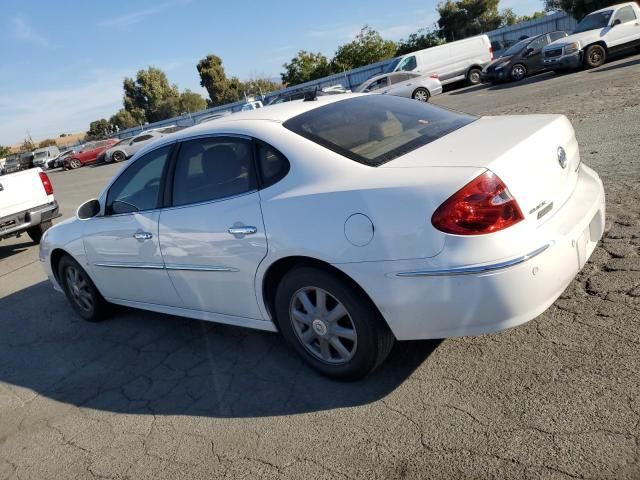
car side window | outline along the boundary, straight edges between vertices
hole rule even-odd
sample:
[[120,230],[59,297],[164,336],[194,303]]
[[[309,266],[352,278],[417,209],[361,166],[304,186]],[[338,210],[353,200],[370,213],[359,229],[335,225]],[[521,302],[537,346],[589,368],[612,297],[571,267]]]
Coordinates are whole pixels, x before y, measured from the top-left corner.
[[629,5],[621,8],[617,11],[613,20],[614,24],[616,20],[620,20],[620,23],[624,23],[634,21],[636,20],[636,16],[633,7]]
[[395,84],[409,80],[413,76],[407,73],[402,73],[400,74],[392,75],[389,77],[390,81],[391,84]]
[[108,215],[128,213],[154,209],[158,207],[161,182],[163,171],[167,163],[171,149],[171,145],[152,151],[141,157],[129,166],[116,180],[109,189],[107,196],[105,212]]
[[389,78],[385,77],[372,82],[365,90],[365,91],[369,92],[377,90],[381,88],[385,88],[388,84],[388,79]]
[[541,50],[544,46],[548,44],[548,42],[547,35],[543,35],[543,36],[535,40],[528,45],[528,48],[533,50],[535,52]]
[[398,68],[398,70],[406,71],[410,71],[414,70],[417,66],[416,56],[411,56],[404,59],[403,59]]
[[212,137],[202,139],[192,140],[183,142],[178,153],[173,181],[172,198],[172,206],[178,206],[221,199],[245,193],[257,189],[256,175],[254,169],[252,141],[233,137]]
[[288,173],[290,166],[288,160],[275,148],[261,141],[257,141],[258,161],[262,183],[262,188],[268,187],[274,184],[283,178]]
[[150,135],[141,135],[141,136],[134,138],[131,143],[136,143],[148,140],[152,138],[154,136]]

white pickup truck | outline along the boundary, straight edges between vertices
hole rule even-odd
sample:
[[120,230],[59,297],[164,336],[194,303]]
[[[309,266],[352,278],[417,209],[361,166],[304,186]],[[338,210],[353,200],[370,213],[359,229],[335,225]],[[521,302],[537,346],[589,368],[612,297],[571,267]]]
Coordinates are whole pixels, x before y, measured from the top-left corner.
[[59,208],[53,193],[53,187],[47,175],[39,167],[6,175],[0,176],[0,240],[14,236],[18,237],[25,231],[35,243],[39,243],[43,234],[52,224],[53,219],[59,217]]
[[573,34],[551,43],[543,48],[543,60],[545,68],[559,71],[577,68],[582,65],[588,68],[594,68],[604,64],[609,54],[619,50],[623,50],[634,47],[640,48],[640,8],[636,2],[628,2],[607,7],[593,12],[584,17],[578,24]]

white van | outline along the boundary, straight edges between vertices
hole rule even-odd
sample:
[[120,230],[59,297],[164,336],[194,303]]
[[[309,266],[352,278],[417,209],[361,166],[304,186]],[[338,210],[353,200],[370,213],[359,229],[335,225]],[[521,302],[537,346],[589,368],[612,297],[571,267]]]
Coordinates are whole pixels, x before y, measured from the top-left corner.
[[427,74],[437,74],[440,81],[444,85],[466,79],[469,84],[478,84],[481,80],[481,73],[485,65],[493,60],[493,53],[490,41],[487,35],[481,35],[413,52],[397,58],[386,68],[385,73],[396,71],[418,71]]

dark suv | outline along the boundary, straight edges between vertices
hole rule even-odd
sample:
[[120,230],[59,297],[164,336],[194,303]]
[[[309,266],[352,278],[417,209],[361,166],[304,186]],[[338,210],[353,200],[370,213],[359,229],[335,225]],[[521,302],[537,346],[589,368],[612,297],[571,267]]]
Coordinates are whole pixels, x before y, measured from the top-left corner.
[[496,83],[507,81],[518,81],[523,79],[527,76],[541,71],[545,69],[543,62],[542,51],[543,47],[554,41],[567,36],[567,32],[561,31],[555,31],[530,37],[520,41],[504,51],[500,57],[494,60],[486,66],[483,72],[483,78],[485,82]]

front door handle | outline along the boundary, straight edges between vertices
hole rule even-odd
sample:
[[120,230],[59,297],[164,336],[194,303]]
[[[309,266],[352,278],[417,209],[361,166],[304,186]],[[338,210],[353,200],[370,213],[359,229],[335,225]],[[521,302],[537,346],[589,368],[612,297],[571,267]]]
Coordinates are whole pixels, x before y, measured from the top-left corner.
[[147,232],[138,232],[133,235],[133,239],[134,238],[138,240],[147,240],[152,238],[153,236],[151,233]]
[[257,232],[257,228],[254,226],[233,226],[228,229],[228,232],[233,235],[247,235],[254,234]]

